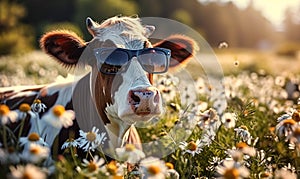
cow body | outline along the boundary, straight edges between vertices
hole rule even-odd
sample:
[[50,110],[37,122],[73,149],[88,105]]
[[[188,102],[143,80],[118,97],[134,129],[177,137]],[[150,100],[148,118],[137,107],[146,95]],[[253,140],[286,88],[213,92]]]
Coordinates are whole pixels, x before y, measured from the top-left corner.
[[[109,143],[109,147],[120,147],[126,143],[134,143],[141,149],[141,142],[134,125],[141,121],[147,121],[163,112],[162,100],[159,92],[156,88],[152,86],[153,74],[146,71],[144,64],[137,56],[133,56],[113,74],[105,74],[99,67],[99,59],[97,59],[95,54],[97,49],[110,48],[122,49],[129,49],[128,53],[138,53],[142,49],[146,49],[154,47],[166,48],[171,50],[170,66],[175,66],[183,62],[192,57],[196,47],[194,41],[187,37],[178,35],[172,36],[156,44],[152,45],[148,39],[155,28],[152,26],[143,26],[138,18],[124,17],[113,17],[100,24],[98,24],[87,17],[87,27],[93,38],[90,42],[85,42],[74,33],[66,31],[55,31],[45,34],[40,41],[42,49],[48,54],[55,58],[58,62],[67,67],[81,66],[80,64],[91,66],[91,71],[81,78],[77,79],[72,82],[60,83],[56,83],[44,86],[38,86],[31,88],[24,88],[20,90],[0,89],[0,97],[1,103],[8,105],[11,109],[17,108],[20,103],[25,103],[32,104],[35,99],[39,99],[48,107],[45,111],[39,114],[39,120],[43,120],[43,116],[50,112],[53,106],[58,104],[75,111],[76,119],[73,125],[69,128],[56,129],[50,126],[43,126],[33,127],[34,122],[28,122],[27,125],[28,130],[24,132],[24,135],[29,132],[38,131],[48,144],[52,145],[55,138],[59,136],[60,144],[70,137],[77,137],[79,129],[86,131],[90,131],[94,126],[108,133]],[[105,69],[109,72],[115,69],[109,66]],[[112,59],[118,61],[123,59]]]

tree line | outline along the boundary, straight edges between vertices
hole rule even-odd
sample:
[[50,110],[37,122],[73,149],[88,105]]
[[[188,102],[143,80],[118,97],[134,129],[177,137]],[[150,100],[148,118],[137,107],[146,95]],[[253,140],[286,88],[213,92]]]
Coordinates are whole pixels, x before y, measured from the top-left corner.
[[85,28],[85,18],[89,16],[100,22],[112,16],[119,15],[137,15],[141,17],[161,17],[173,19],[179,21],[188,25],[199,32],[208,42],[212,47],[217,47],[220,42],[226,41],[231,47],[250,48],[256,48],[261,46],[275,43],[279,40],[300,41],[300,26],[291,12],[286,12],[285,31],[282,33],[278,33],[270,22],[263,16],[261,12],[255,9],[252,3],[249,3],[248,7],[241,9],[231,2],[223,3],[216,1],[208,3],[201,3],[197,0],[117,0],[53,0],[49,1],[33,0],[0,0],[0,54],[4,54],[17,52],[21,49],[29,49],[37,47],[39,38],[46,31],[57,28],[61,28],[70,29],[75,31],[86,39],[91,39]]

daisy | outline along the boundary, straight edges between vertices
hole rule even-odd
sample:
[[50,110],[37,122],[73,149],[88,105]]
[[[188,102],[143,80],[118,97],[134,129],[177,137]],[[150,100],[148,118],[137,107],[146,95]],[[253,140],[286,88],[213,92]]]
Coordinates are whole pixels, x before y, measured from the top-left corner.
[[251,135],[248,130],[247,126],[242,125],[242,126],[239,127],[234,129],[235,133],[236,131],[237,136],[241,138],[243,142],[247,142],[247,143],[251,142],[251,137],[252,139]]
[[180,177],[179,173],[175,170],[173,164],[168,162],[166,163],[165,164],[167,168],[167,172],[166,177],[172,179],[179,179]]
[[235,124],[237,120],[237,117],[235,113],[224,113],[222,117],[221,118],[222,123],[224,124],[226,128],[231,128],[235,127]]
[[216,136],[216,132],[212,129],[207,129],[206,131],[205,129],[203,136],[202,134],[201,142],[203,145],[204,146],[210,146],[212,142],[213,141],[214,141]]
[[52,111],[48,113],[42,118],[43,120],[44,121],[54,127],[59,129],[63,127],[67,128],[73,125],[73,121],[75,117],[75,115],[74,111],[70,110],[65,110],[64,106],[60,105],[56,105],[50,110]]
[[99,158],[99,156],[97,155],[95,156],[94,156],[93,160],[88,161],[87,159],[83,159],[83,161],[82,165],[85,167],[86,167],[87,172],[92,173],[97,173],[102,165],[106,162],[105,161],[103,158]]
[[111,161],[107,164],[101,168],[101,171],[107,176],[111,176],[113,178],[123,178],[124,170],[126,167],[113,160]]
[[296,122],[296,121],[290,118],[286,119],[285,119],[279,122],[276,126],[276,132],[279,137],[286,137],[292,134],[292,132],[295,128],[297,123]]
[[67,149],[65,148],[75,147],[75,149],[78,145],[79,147],[79,145],[78,141],[75,140],[71,138],[69,139],[67,139],[62,146],[61,149]]
[[273,177],[272,173],[267,171],[265,171],[261,173],[260,172],[259,177],[261,179],[272,179]]
[[16,122],[18,116],[17,112],[13,111],[10,111],[10,110],[8,106],[4,104],[0,104],[0,121],[2,125],[6,125],[7,123],[12,122],[12,123]]
[[128,162],[129,163],[134,164],[141,160],[143,158],[145,158],[145,153],[140,150],[136,149],[136,147],[132,144],[126,144],[124,147],[116,149],[116,153],[119,158],[119,160]]
[[18,115],[18,119],[20,120],[24,120],[25,119],[27,115],[34,116],[34,114],[31,110],[31,109],[30,105],[26,103],[22,103],[16,111]]
[[77,139],[75,140],[79,143],[79,147],[81,148],[85,151],[92,150],[92,151],[102,144],[104,144],[104,141],[108,138],[105,135],[107,134],[104,132],[100,134],[99,133],[99,129],[94,126],[92,129],[92,131],[86,132],[81,131],[83,130],[78,131],[80,132],[80,137]]
[[224,161],[220,159],[222,158],[217,157],[213,157],[210,161],[209,159],[209,165],[210,163],[209,167],[208,165],[206,169],[210,171],[214,171],[216,167],[220,165],[220,164]]
[[21,146],[25,145],[25,144],[29,145],[31,143],[35,143],[41,145],[48,146],[48,144],[41,138],[40,137],[38,133],[33,132],[31,133],[26,137],[21,137],[19,140]]
[[274,179],[296,179],[297,177],[297,175],[296,174],[291,172],[291,171],[283,169],[279,169],[281,170],[276,170],[274,174]]
[[237,163],[243,160],[243,157],[244,155],[242,151],[235,149],[230,149],[224,152],[231,158],[226,158],[226,160],[232,160],[236,162]]
[[245,154],[250,156],[254,156],[256,155],[256,151],[255,148],[249,146],[245,143],[244,142],[240,142],[236,144],[236,148]]
[[45,110],[47,107],[43,102],[42,104],[41,100],[37,99],[36,98],[31,106],[31,110],[36,113],[46,112],[45,111]]
[[28,162],[37,163],[38,163],[45,159],[49,157],[50,151],[51,150],[47,147],[39,145],[34,143],[30,143],[29,148],[27,149],[25,148],[22,153],[21,156],[22,159]]
[[198,125],[201,129],[208,128],[209,128],[215,123],[218,121],[219,121],[219,117],[216,110],[211,108],[210,109],[203,112],[204,113],[197,114],[197,113],[195,114],[200,116],[199,120]]
[[193,157],[195,154],[199,154],[202,150],[203,149],[199,147],[201,147],[200,144],[201,141],[198,139],[196,142],[196,143],[193,141],[188,142],[190,143],[184,142],[180,142],[179,147],[181,149],[183,154],[185,153],[189,153],[192,154]]
[[31,164],[27,164],[26,166],[18,165],[15,167],[11,166],[10,169],[11,173],[9,175],[8,173],[8,178],[18,179],[23,178],[43,179],[46,179],[46,175],[43,171],[42,173],[42,169],[35,166]]
[[164,162],[164,161],[161,160],[157,158],[151,157],[144,159],[140,162],[141,171],[142,175],[142,178],[153,179],[164,179],[167,173],[167,168]]
[[234,179],[245,178],[249,177],[250,174],[247,168],[243,166],[237,166],[234,161],[231,161],[225,160],[221,166],[220,164],[217,168],[217,172],[220,176],[217,178],[222,179]]

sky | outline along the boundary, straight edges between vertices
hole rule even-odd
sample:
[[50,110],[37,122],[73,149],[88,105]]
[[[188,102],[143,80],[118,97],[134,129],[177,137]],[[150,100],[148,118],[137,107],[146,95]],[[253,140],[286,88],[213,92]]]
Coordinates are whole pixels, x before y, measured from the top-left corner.
[[[261,11],[264,16],[273,23],[276,27],[280,27],[281,26],[284,19],[285,11],[287,7],[295,9],[300,8],[300,0],[253,0],[254,6],[256,8]],[[237,6],[241,8],[245,8],[249,4],[250,0],[220,0],[218,1],[225,2],[234,2]],[[200,0],[200,1],[204,2],[215,1],[217,0]]]

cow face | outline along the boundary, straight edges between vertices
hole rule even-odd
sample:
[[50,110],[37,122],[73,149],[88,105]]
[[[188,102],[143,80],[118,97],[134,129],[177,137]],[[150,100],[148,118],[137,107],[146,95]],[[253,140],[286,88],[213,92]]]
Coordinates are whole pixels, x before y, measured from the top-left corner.
[[121,120],[129,124],[141,121],[146,121],[155,116],[161,114],[163,110],[161,96],[158,90],[152,86],[153,74],[166,72],[169,66],[173,67],[184,62],[193,55],[195,48],[195,42],[187,37],[179,35],[175,35],[153,45],[149,42],[148,38],[155,29],[153,26],[142,26],[138,18],[124,17],[113,17],[100,24],[96,23],[87,17],[86,23],[87,27],[93,38],[90,42],[86,43],[80,38],[71,32],[61,31],[57,31],[51,32],[43,36],[41,40],[41,47],[49,54],[55,57],[59,62],[68,67],[77,65],[80,59],[84,57],[84,63],[89,64],[92,68],[91,76],[92,82],[91,86],[93,96],[99,113],[103,121],[107,123],[111,122],[106,113],[113,118]]

